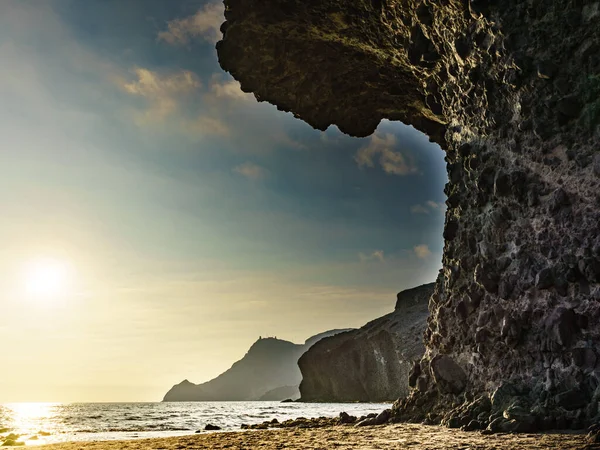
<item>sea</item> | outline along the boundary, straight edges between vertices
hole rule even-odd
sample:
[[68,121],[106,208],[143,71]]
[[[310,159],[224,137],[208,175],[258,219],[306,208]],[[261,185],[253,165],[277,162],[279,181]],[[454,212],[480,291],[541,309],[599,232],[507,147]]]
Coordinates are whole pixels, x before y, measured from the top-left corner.
[[275,419],[281,421],[292,418],[334,417],[343,411],[356,416],[379,412],[392,406],[388,404],[364,403],[315,403],[247,402],[185,402],[181,403],[17,403],[0,405],[0,446],[10,434],[18,435],[17,442],[22,442],[27,446],[70,441],[124,440],[189,435],[201,430],[208,424],[217,425],[224,431],[240,431],[242,424],[253,424]]

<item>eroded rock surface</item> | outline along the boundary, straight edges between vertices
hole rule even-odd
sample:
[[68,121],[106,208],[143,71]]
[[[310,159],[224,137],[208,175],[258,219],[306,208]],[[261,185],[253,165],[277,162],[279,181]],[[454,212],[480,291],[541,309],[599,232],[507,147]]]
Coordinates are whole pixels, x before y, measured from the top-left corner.
[[303,375],[300,387],[301,401],[338,402],[351,402],[355,401],[374,402],[394,401],[409,394],[409,373],[413,362],[419,360],[425,351],[422,339],[428,315],[428,302],[435,284],[431,283],[400,292],[393,312],[368,323],[363,327],[323,339],[308,350],[297,362]]
[[[435,2],[416,0],[227,0],[223,39],[217,46],[221,65],[260,100],[267,100],[322,130],[332,123],[350,135],[363,136],[372,132],[382,118],[403,121],[428,134],[445,149],[449,178],[443,264],[431,302],[425,340],[426,354],[412,373],[416,386],[409,398],[395,405],[396,419],[422,420],[473,429],[520,431],[538,428],[580,428],[598,419],[600,326],[600,69],[600,4],[593,0],[512,0]],[[463,371],[466,379],[448,392],[445,377],[436,375],[438,361]]]

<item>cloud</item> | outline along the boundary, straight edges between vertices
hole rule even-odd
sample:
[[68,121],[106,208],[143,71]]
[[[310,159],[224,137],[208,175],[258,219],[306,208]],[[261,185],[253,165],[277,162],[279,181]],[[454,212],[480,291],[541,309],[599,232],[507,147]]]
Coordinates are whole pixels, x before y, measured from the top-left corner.
[[221,74],[213,74],[206,80],[202,80],[196,73],[186,70],[164,73],[147,68],[139,67],[130,71],[135,75],[133,80],[120,76],[114,77],[114,82],[130,96],[142,99],[145,103],[140,111],[135,112],[134,121],[141,126],[163,122],[171,132],[186,133],[193,139],[217,136],[228,138],[232,144],[244,151],[285,147],[298,150],[304,150],[308,147],[289,136],[273,118],[270,105],[259,105],[252,94],[244,93],[236,80],[224,78]]
[[166,75],[161,75],[148,69],[142,68],[136,68],[134,71],[139,80],[124,85],[124,87],[129,93],[147,96],[161,96],[167,93],[174,93],[187,92],[201,86],[195,74],[189,71],[182,71],[178,73]]
[[247,162],[242,164],[235,167],[233,171],[247,178],[252,181],[257,181],[265,179],[268,174],[267,169],[251,162]]
[[385,255],[383,250],[376,250],[369,254],[365,254],[361,252],[359,254],[359,258],[361,262],[375,261],[384,262],[385,260]]
[[421,244],[414,247],[413,248],[415,255],[419,258],[424,259],[431,255],[431,252],[428,246],[424,244]]
[[434,209],[444,209],[445,206],[443,202],[438,203],[430,200],[425,203],[431,208]]
[[[269,152],[275,149],[307,150],[308,146],[288,134],[287,129],[290,117],[277,111],[275,107],[269,104],[257,102],[253,94],[243,92],[238,81],[220,73],[213,73],[206,85],[200,104],[204,110],[209,110],[212,116],[220,119],[223,123],[232,124],[230,136],[234,145],[245,152]],[[294,120],[294,126],[299,126]]]
[[308,146],[292,138],[283,131],[275,131],[272,137],[274,142],[285,147],[297,150],[306,150],[310,148]]
[[226,98],[236,100],[241,100],[245,101],[254,99],[253,94],[242,92],[239,82],[233,79],[229,80],[222,80],[218,74],[214,74],[210,84],[210,89],[213,95],[218,98]]
[[412,205],[410,209],[411,213],[416,214],[429,214],[429,212],[430,212],[428,208],[424,206],[419,204],[420,205]]
[[215,117],[204,115],[199,115],[198,117],[184,122],[184,127],[187,131],[204,136],[207,135],[213,135],[226,137],[231,135],[231,129],[225,122]]
[[172,20],[167,23],[167,30],[158,33],[158,40],[166,42],[171,45],[185,45],[189,44],[192,38],[201,38],[209,42],[214,43],[220,40],[221,36],[220,27],[224,20],[224,5],[220,0],[215,2],[207,3],[203,8],[197,11],[194,15],[180,19]]
[[327,144],[341,144],[344,140],[353,139],[348,136],[343,134],[336,125],[331,125],[327,130],[319,132],[319,137],[321,141]]
[[413,205],[410,209],[411,213],[416,214],[428,214],[433,211],[445,211],[445,204],[442,202],[438,203],[430,200],[422,204]]
[[133,70],[137,79],[130,82],[121,82],[122,88],[128,93],[132,95],[144,97],[148,102],[148,107],[144,115],[145,119],[152,121],[160,120],[172,114],[179,109],[179,105],[183,98],[202,86],[197,76],[192,72],[185,70],[168,74],[163,74],[144,68],[137,68]]
[[355,157],[356,161],[360,167],[375,167],[376,159],[382,169],[388,174],[397,175],[405,175],[417,172],[417,168],[411,160],[398,151],[393,150],[397,143],[396,136],[390,133],[380,134],[382,133],[376,133],[371,136],[369,144],[359,149]]

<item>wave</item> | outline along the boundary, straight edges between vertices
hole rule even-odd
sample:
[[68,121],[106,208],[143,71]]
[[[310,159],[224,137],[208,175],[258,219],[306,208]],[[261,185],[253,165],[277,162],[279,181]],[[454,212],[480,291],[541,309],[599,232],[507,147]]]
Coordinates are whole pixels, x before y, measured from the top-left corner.
[[[39,430],[46,430],[53,435],[44,439],[44,443],[72,441],[123,439],[168,436],[176,434],[193,434],[210,422],[227,431],[239,431],[242,423],[253,424],[276,418],[280,421],[301,416],[307,417],[336,416],[343,411],[355,416],[381,411],[390,405],[370,404],[291,404],[281,404],[277,402],[197,402],[193,403],[98,404],[55,404],[38,417],[33,417],[25,422],[20,422],[15,410],[11,410],[9,405],[0,406],[0,429],[4,427],[11,432],[29,436],[36,435]],[[131,435],[139,432],[139,436]]]

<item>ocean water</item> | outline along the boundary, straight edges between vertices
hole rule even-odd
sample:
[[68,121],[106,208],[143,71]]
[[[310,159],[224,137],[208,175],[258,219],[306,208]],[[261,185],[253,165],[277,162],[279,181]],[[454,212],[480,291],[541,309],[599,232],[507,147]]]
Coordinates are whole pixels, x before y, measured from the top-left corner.
[[20,436],[18,440],[28,445],[35,445],[59,442],[74,441],[118,440],[187,435],[203,429],[206,424],[218,425],[225,431],[238,431],[243,423],[248,424],[260,423],[275,418],[281,421],[292,418],[303,417],[309,418],[322,416],[333,417],[344,411],[352,415],[359,416],[389,408],[389,404],[363,404],[252,402],[191,402],[187,403],[22,403],[0,405],[0,446],[11,432]]

